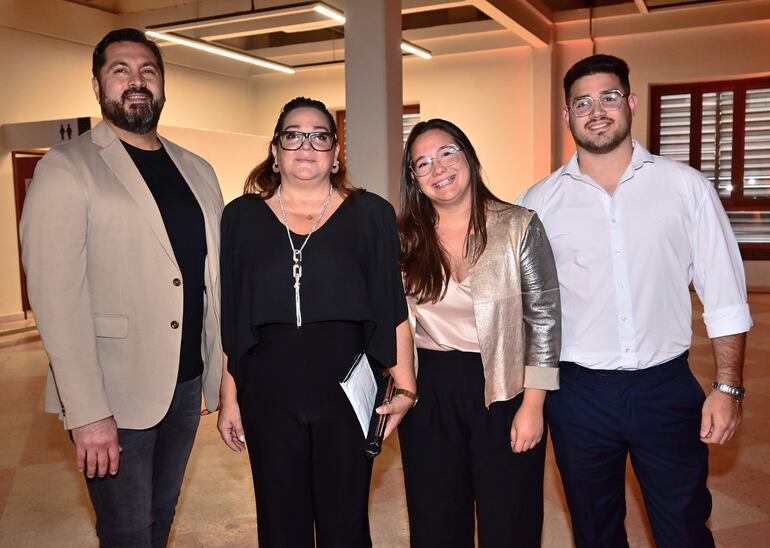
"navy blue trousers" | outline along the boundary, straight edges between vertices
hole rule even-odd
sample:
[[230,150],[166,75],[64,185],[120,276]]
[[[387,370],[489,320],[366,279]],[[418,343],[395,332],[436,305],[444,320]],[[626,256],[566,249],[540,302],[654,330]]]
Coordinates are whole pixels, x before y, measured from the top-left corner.
[[118,475],[85,479],[96,516],[96,528],[101,548],[164,548],[167,544],[186,467],[193,445],[200,418],[201,396],[201,377],[178,383],[166,416],[154,427],[143,430],[117,429],[121,451]]
[[626,459],[629,455],[642,491],[656,544],[660,548],[691,548],[714,547],[714,541],[706,523],[711,511],[711,497],[706,485],[708,470],[708,448],[699,438],[699,433],[704,392],[690,371],[686,353],[671,361],[645,370],[635,371],[591,370],[569,362],[560,363],[560,390],[548,394],[546,410],[556,457],[571,514],[574,539],[578,548],[605,548],[628,547],[624,522],[626,509],[624,492]]

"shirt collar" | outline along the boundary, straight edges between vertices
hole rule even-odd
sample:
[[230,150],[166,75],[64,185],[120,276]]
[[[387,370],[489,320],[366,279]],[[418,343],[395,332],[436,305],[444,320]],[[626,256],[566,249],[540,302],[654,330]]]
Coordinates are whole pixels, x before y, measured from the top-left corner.
[[[632,143],[633,151],[630,165],[633,172],[641,168],[644,163],[655,163],[655,157],[644,147],[633,138]],[[576,179],[581,179],[583,175],[580,170],[578,160],[578,154],[575,152],[562,170],[562,175],[567,175]]]

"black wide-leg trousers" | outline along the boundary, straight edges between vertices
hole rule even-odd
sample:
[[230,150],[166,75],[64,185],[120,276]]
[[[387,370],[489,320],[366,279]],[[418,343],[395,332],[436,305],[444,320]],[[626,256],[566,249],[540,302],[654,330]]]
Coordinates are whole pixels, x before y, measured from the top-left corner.
[[252,471],[256,496],[259,548],[367,548],[371,546],[368,519],[368,497],[372,463],[365,457],[365,438],[354,412],[339,384],[364,346],[361,324],[342,322],[319,322],[297,327],[293,325],[271,325],[260,329],[258,344],[242,365],[244,371],[239,381],[238,396]]
[[493,403],[488,410],[484,403],[484,379],[482,362],[478,353],[444,352],[418,349],[419,365],[418,383],[420,396],[419,404],[409,412],[399,427],[412,548],[472,548],[474,544],[474,504],[478,528],[479,548],[539,547],[543,520],[543,480],[546,437],[532,450],[517,454],[511,452],[510,433],[512,420],[523,399],[522,394],[509,401]]

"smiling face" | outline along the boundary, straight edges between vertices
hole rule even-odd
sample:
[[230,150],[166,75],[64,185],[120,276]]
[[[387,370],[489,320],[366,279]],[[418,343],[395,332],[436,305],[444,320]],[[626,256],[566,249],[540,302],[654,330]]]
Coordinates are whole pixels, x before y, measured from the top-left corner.
[[611,152],[630,139],[631,131],[631,121],[637,105],[637,97],[633,94],[629,94],[619,109],[612,111],[603,110],[598,99],[601,93],[613,90],[622,90],[623,88],[618,77],[614,74],[608,73],[598,73],[582,77],[575,81],[571,89],[568,103],[579,97],[591,97],[593,101],[593,109],[587,116],[577,117],[566,106],[564,110],[564,118],[572,134],[577,146],[585,151],[595,154],[605,154]]
[[165,99],[163,78],[154,53],[146,46],[137,42],[122,41],[110,44],[105,50],[105,62],[98,77],[92,80],[93,90],[100,104],[104,118],[116,126],[132,133],[145,134],[156,128]]
[[[273,156],[278,164],[282,180],[288,179],[303,181],[329,180],[332,167],[338,155],[339,147],[335,144],[331,150],[321,152],[314,150],[309,141],[305,139],[299,149],[293,151],[285,150],[275,143],[271,145]],[[331,133],[331,129],[324,114],[315,108],[303,107],[292,110],[286,116],[282,131],[294,131],[310,133],[315,132],[326,132]]]
[[427,158],[433,158],[431,172],[423,176],[417,176],[411,172],[412,179],[422,192],[437,208],[455,206],[470,206],[472,200],[470,178],[470,169],[465,155],[463,151],[458,152],[457,162],[448,167],[443,167],[435,157],[441,154],[439,149],[448,145],[460,146],[448,133],[438,129],[431,129],[418,136],[414,141],[410,150],[411,161],[413,166]]

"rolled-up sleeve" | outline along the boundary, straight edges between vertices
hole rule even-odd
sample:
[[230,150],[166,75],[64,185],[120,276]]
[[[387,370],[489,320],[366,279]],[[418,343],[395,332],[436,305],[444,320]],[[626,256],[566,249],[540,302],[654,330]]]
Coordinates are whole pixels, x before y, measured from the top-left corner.
[[704,307],[703,316],[709,338],[713,338],[742,333],[749,331],[752,325],[747,298],[745,275],[742,261],[737,242],[728,218],[713,186],[704,178],[705,189],[696,213],[693,241],[693,285]]
[[553,254],[543,225],[535,214],[531,220],[523,241],[520,262],[523,314],[525,334],[525,364],[524,387],[551,390],[558,389],[558,366],[561,343],[561,317],[559,284]]

